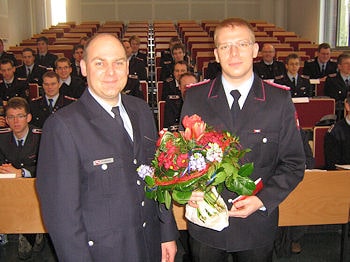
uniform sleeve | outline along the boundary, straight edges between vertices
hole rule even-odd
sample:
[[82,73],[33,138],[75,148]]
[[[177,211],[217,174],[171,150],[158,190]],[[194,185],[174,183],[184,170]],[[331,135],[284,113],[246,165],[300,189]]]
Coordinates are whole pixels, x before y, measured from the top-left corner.
[[327,132],[325,136],[324,143],[324,149],[325,157],[326,169],[329,170],[336,170],[335,165],[338,161],[340,158],[339,154],[340,150],[339,149],[339,145],[337,140],[332,133]]
[[46,226],[51,237],[60,261],[79,261],[84,262],[92,261],[89,251],[87,234],[82,217],[81,198],[81,188],[82,181],[79,168],[80,164],[78,151],[68,128],[60,118],[54,116],[48,119],[44,126],[39,153],[37,172],[37,188],[41,205],[43,218]]

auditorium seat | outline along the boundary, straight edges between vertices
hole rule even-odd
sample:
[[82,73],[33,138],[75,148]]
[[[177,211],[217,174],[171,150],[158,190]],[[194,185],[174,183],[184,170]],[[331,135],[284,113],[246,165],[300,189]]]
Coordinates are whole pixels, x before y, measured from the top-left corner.
[[158,129],[159,131],[163,129],[164,125],[164,117],[165,103],[167,102],[163,101],[159,101],[158,104]]
[[324,139],[325,135],[330,127],[331,126],[318,126],[314,128],[313,133],[313,146],[314,146],[313,150],[313,154],[315,161],[315,168],[323,169],[325,168],[325,164],[324,145]]
[[143,80],[140,81],[141,88],[144,98],[144,99],[148,104],[148,90],[149,90],[147,81]]

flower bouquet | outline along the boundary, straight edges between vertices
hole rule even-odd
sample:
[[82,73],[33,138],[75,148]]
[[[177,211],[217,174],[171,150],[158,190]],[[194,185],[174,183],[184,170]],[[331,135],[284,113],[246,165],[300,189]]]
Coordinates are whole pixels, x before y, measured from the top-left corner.
[[215,130],[202,121],[198,115],[184,116],[183,123],[185,130],[173,133],[165,130],[160,131],[160,136],[157,142],[157,150],[151,166],[142,165],[137,169],[139,176],[143,178],[146,184],[145,192],[147,197],[158,201],[169,209],[172,200],[179,204],[186,204],[194,191],[204,191],[204,201],[198,201],[199,208],[195,208],[186,205],[186,218],[196,224],[219,231],[228,226],[228,213],[226,204],[219,193],[225,188],[240,195],[252,195],[256,185],[249,177],[253,170],[253,163],[240,164],[240,160],[250,149],[242,149],[238,138],[228,132]]

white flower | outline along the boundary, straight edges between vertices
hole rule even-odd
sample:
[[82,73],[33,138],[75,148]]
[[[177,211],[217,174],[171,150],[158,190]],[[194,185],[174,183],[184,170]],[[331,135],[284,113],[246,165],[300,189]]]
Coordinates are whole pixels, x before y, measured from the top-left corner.
[[220,163],[222,161],[223,155],[222,149],[221,149],[217,143],[208,143],[209,148],[207,150],[206,159],[211,162],[212,162],[216,161]]
[[190,171],[201,171],[205,169],[206,165],[205,159],[201,153],[194,153],[194,154],[190,156],[190,160],[189,165]]
[[138,174],[143,180],[147,176],[153,177],[154,172],[154,168],[147,165],[142,165],[144,164],[140,165],[137,169]]

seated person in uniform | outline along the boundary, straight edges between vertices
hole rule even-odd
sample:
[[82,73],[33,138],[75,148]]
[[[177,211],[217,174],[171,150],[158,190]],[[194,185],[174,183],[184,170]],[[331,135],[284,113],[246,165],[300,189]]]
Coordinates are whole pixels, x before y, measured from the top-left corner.
[[129,42],[131,46],[132,52],[132,56],[134,56],[142,60],[144,67],[147,67],[147,54],[145,51],[141,50],[140,51],[140,47],[141,41],[139,37],[135,35],[133,35],[129,38]]
[[144,99],[144,97],[143,93],[141,89],[140,81],[139,81],[137,76],[135,75],[129,75],[128,78],[126,85],[121,93],[130,95]]
[[12,61],[13,60],[6,59],[2,59],[4,60],[0,60],[0,70],[3,77],[3,81],[0,81],[0,97],[3,101],[5,104],[10,98],[15,97],[20,97],[27,98],[29,94],[28,85],[24,79],[20,79],[15,77],[15,71],[16,69]]
[[335,99],[336,104],[335,109],[337,117],[337,121],[344,118],[344,101],[347,96],[348,92],[350,92],[350,53],[343,53],[338,56],[337,60],[338,68],[338,72],[333,74],[328,75],[327,80],[326,78],[324,89],[325,95]]
[[35,58],[35,63],[46,67],[47,68],[54,68],[55,64],[55,60],[56,61],[58,57],[55,55],[49,52],[48,51],[49,40],[46,37],[42,36],[44,37],[39,37],[37,40],[37,46],[38,52]]
[[83,80],[79,77],[71,75],[72,71],[71,63],[69,59],[64,57],[63,57],[56,59],[55,66],[55,71],[59,76],[60,90],[59,90],[61,94],[78,99],[81,96],[85,89],[85,84]]
[[130,40],[124,40],[122,41],[125,51],[126,51],[126,55],[129,62],[129,75],[135,75],[137,76],[139,80],[147,80],[147,72],[144,64],[141,58],[138,57],[133,55],[131,45],[129,41]]
[[32,117],[31,124],[37,127],[42,128],[46,119],[52,114],[61,108],[77,100],[76,99],[59,93],[60,86],[59,81],[59,77],[56,73],[52,71],[47,71],[43,76],[43,82],[44,96],[32,99],[30,103],[30,110]]
[[253,67],[254,72],[261,78],[264,79],[275,79],[275,77],[283,75],[287,72],[286,71],[284,64],[282,62],[275,60],[275,50],[273,45],[271,44],[265,43],[262,48],[262,60],[258,62],[254,62]]
[[36,64],[35,61],[35,53],[33,49],[29,48],[24,48],[22,51],[22,57],[23,65],[17,67],[15,73],[16,77],[19,78],[26,79],[27,84],[28,83],[35,83],[39,85],[40,87],[42,84],[42,75],[47,71],[45,66],[40,65]]
[[313,97],[313,87],[310,83],[308,76],[299,75],[298,73],[300,66],[300,57],[295,53],[290,53],[286,58],[286,67],[287,71],[285,75],[277,76],[274,81],[276,83],[290,87],[291,95],[293,97]]
[[181,112],[184,96],[185,98],[185,92],[187,87],[192,84],[197,83],[197,79],[195,75],[194,74],[190,72],[186,72],[179,77],[179,87],[181,94],[173,95],[168,95],[168,96],[165,101],[166,101],[164,111],[164,128],[168,128],[169,131],[176,131],[178,130]]
[[172,60],[166,61],[162,64],[161,65],[162,69],[161,67],[160,79],[161,81],[165,81],[167,78],[172,77],[173,77],[173,72],[175,63],[179,61],[186,61],[185,50],[185,46],[180,43],[178,43],[173,46],[171,50]]
[[5,59],[10,59],[13,63],[14,67],[15,66],[17,65],[17,61],[13,53],[7,52],[4,51],[4,46],[3,41],[4,40],[0,39],[0,60]]
[[[26,100],[20,97],[13,97],[8,102],[6,108],[6,121],[9,127],[0,131],[0,173],[3,174],[8,173],[15,174],[16,178],[28,178],[36,176],[36,167],[39,144],[41,133],[41,129],[36,129],[32,126],[28,124],[31,120],[32,117],[29,110],[29,106]],[[27,259],[32,256],[32,251],[41,251],[44,243],[42,234],[26,234],[22,235],[19,235],[18,254],[20,259]]]
[[304,62],[303,75],[306,75],[310,77],[310,79],[323,79],[323,80],[330,74],[336,73],[337,71],[337,63],[331,59],[330,58],[331,52],[331,48],[329,44],[327,43],[323,43],[318,46],[318,56],[314,58]]
[[176,37],[171,37],[169,43],[169,48],[161,52],[160,65],[169,63],[173,62],[173,58],[171,53],[172,47],[176,44],[181,44],[181,42],[180,38]]
[[178,81],[181,75],[189,71],[189,67],[186,61],[179,61],[175,63],[173,74],[174,77],[170,77],[164,81],[163,86],[162,96],[161,100],[165,102],[168,96],[169,95],[180,95],[181,93],[179,87],[179,83]]
[[220,72],[222,71],[220,63],[216,62],[215,60],[211,60],[208,64],[208,66],[206,70],[204,75],[204,79],[215,79],[218,73],[222,73]]
[[332,126],[331,126],[325,136],[324,145],[325,159],[326,165],[326,169],[331,170],[336,169],[336,164],[345,165],[350,165],[350,92],[348,92],[347,97],[345,103],[345,108],[347,113],[345,118],[339,121]]
[[73,76],[80,77],[84,82],[86,87],[87,83],[86,77],[84,77],[81,72],[80,63],[81,59],[82,60],[84,53],[84,46],[82,45],[75,45],[73,48],[73,56],[71,60],[72,73],[70,74]]

